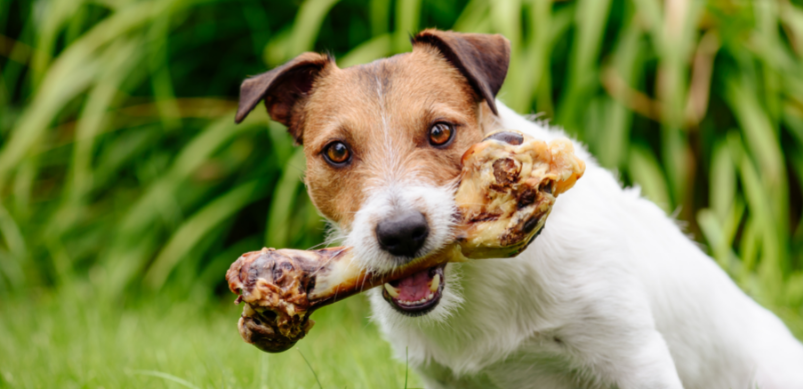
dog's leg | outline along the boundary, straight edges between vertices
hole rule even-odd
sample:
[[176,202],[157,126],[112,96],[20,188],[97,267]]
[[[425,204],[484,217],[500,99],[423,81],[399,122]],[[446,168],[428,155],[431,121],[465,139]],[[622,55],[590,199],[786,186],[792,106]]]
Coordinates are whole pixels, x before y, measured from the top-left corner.
[[[609,316],[602,318],[588,318],[559,331],[566,334],[564,348],[575,357],[575,361],[591,376],[596,377],[604,384],[613,385],[620,389],[682,389],[683,387],[668,347],[663,337],[654,326],[651,319],[644,314],[650,310],[642,308],[636,310],[632,303],[617,306],[624,313],[617,317]],[[616,305],[608,307],[616,309]]]
[[[657,328],[648,296],[643,291],[644,286],[629,267],[610,259],[623,254],[618,245],[608,246],[598,243],[596,253],[581,248],[550,264],[545,258],[549,258],[547,252],[540,252],[545,246],[535,246],[532,255],[542,260],[545,266],[539,267],[539,272],[547,276],[540,279],[546,289],[558,297],[547,317],[560,318],[563,322],[557,325],[551,335],[554,344],[540,344],[556,353],[563,355],[571,361],[577,377],[597,382],[598,388],[613,385],[620,389],[679,389],[683,387],[667,342]],[[546,230],[542,236],[560,242],[560,237],[555,235],[556,231],[565,231],[568,226],[563,223],[579,219],[575,217],[565,218],[551,218],[553,230]],[[578,211],[574,206],[557,211]]]
[[614,381],[620,389],[682,389],[683,387],[666,343],[661,335],[656,329],[641,336],[643,343],[636,349],[621,356],[621,360],[614,364],[610,372]]

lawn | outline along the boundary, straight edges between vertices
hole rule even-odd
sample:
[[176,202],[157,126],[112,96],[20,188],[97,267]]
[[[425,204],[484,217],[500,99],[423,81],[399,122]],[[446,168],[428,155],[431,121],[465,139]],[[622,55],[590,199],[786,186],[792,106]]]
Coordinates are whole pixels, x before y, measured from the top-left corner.
[[[353,298],[322,309],[313,315],[316,325],[307,337],[295,347],[281,354],[267,354],[242,341],[236,329],[236,324],[241,308],[229,302],[220,302],[187,296],[187,300],[150,298],[140,300],[133,306],[124,308],[105,302],[97,302],[88,289],[72,290],[0,302],[0,384],[0,388],[317,388],[316,374],[322,388],[404,388],[406,375],[405,362],[394,360],[389,344],[382,340],[375,325],[368,321],[367,301],[362,297]],[[408,388],[422,387],[413,372],[409,372]]]

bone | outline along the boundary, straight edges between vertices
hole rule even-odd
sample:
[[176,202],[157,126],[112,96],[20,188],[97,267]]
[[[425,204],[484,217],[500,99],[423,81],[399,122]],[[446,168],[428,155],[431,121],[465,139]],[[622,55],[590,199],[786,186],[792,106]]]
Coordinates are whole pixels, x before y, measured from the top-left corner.
[[339,247],[316,250],[302,250],[265,248],[260,251],[246,253],[233,263],[226,276],[231,290],[240,295],[236,301],[246,303],[238,325],[240,333],[244,340],[267,352],[281,352],[291,347],[307,333],[314,323],[308,316],[316,309],[390,281],[411,275],[424,269],[462,257],[453,244],[435,254],[415,260],[389,273],[374,273],[363,270],[357,265],[351,248]]
[[471,259],[512,257],[523,251],[543,227],[557,197],[571,188],[585,171],[585,163],[575,155],[572,143],[564,138],[548,143],[523,136],[520,142],[511,136],[511,131],[492,133],[483,141],[473,146],[463,155],[461,179],[455,198],[462,219],[458,226],[457,240],[464,256]]
[[405,277],[440,264],[486,258],[503,258],[515,256],[527,247],[543,227],[557,196],[570,189],[583,174],[586,165],[574,154],[572,143],[568,140],[540,141],[515,131],[505,130],[488,135],[483,141],[471,147],[462,157],[463,168],[455,198],[459,219],[453,243],[430,255],[412,261],[388,273],[373,273],[357,265],[351,248],[339,247],[316,250],[266,249],[245,254],[232,264],[226,275],[231,291],[239,295],[236,301],[246,303],[237,327],[244,340],[267,352],[280,352],[288,349],[305,336],[314,323],[309,317],[314,310],[376,286]]

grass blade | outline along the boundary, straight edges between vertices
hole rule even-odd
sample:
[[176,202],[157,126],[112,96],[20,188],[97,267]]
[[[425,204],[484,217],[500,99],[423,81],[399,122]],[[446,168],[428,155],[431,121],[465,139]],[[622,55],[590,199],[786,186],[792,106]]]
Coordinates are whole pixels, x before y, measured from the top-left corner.
[[214,200],[185,221],[175,232],[156,258],[145,276],[145,282],[153,289],[161,288],[171,271],[179,261],[186,257],[195,244],[225,219],[230,217],[249,203],[267,194],[259,189],[261,184],[257,181],[243,184]]

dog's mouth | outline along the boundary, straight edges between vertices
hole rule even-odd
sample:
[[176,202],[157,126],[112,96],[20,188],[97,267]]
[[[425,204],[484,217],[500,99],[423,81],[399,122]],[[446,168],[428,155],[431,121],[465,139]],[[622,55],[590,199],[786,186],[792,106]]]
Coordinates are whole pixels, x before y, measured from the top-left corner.
[[383,296],[393,308],[402,313],[409,316],[418,316],[426,314],[435,308],[441,299],[444,286],[444,273],[445,263],[419,272],[405,278],[387,283],[383,284]]

